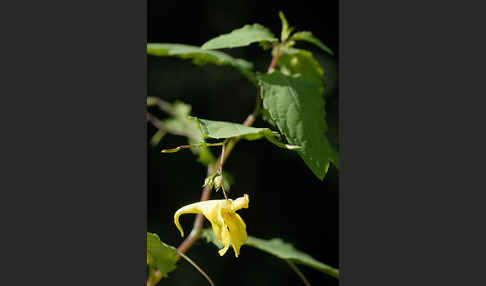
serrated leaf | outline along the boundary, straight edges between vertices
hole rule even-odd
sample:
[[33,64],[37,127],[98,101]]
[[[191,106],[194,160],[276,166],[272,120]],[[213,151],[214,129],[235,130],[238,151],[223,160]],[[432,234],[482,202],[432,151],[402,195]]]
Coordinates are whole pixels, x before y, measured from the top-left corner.
[[276,70],[272,73],[258,76],[261,87],[261,95],[263,99],[263,106],[268,112],[282,134],[284,134],[290,144],[296,145],[302,147],[297,152],[317,177],[322,180],[327,172],[330,161],[337,165],[338,163],[337,154],[332,148],[325,134],[327,128],[325,117],[324,100],[315,87],[310,81],[301,76],[297,77],[287,76]]
[[324,77],[325,73],[324,70],[317,60],[314,58],[311,52],[304,50],[291,48],[282,50],[282,53],[277,63],[278,66],[282,68],[282,72],[288,75],[295,75],[300,74],[305,78],[311,81],[318,88],[319,94],[323,95],[325,90],[325,84]]
[[218,51],[205,50],[199,47],[181,44],[161,43],[147,43],[147,54],[154,56],[173,56],[185,59],[192,59],[195,64],[202,65],[209,63],[220,65],[226,65],[233,66],[247,77],[250,81],[254,81],[254,75],[252,71],[253,67],[253,64],[242,59],[236,59],[222,52]]
[[202,45],[202,49],[214,49],[231,48],[247,46],[253,43],[265,41],[274,42],[272,41],[277,41],[273,34],[270,30],[259,24],[255,24],[251,25],[246,25],[241,28],[234,30],[230,33],[221,35],[208,41]]
[[301,148],[298,146],[281,143],[279,134],[272,131],[268,128],[259,128],[246,126],[241,124],[221,121],[206,120],[195,117],[189,117],[197,122],[201,133],[204,138],[223,139],[242,136],[241,137],[247,140],[257,140],[264,137],[272,143],[284,149],[295,150]]
[[[253,247],[273,255],[279,258],[301,264],[306,265],[339,279],[339,270],[317,260],[309,255],[294,248],[292,244],[285,242],[281,238],[276,238],[268,240],[260,239],[252,236],[248,236],[248,239],[245,245]],[[202,231],[201,237],[206,239],[206,242],[215,244],[219,249],[224,246],[215,236],[212,230],[207,228]]]
[[165,276],[176,268],[176,264],[179,258],[177,256],[177,250],[173,247],[166,244],[161,241],[157,234],[147,232],[147,251],[156,268]]
[[334,55],[333,51],[325,45],[309,31],[300,31],[302,32],[298,32],[294,33],[290,40],[302,41],[306,41],[314,44],[326,52],[332,55]]
[[262,108],[262,119],[269,123],[271,125],[275,127],[276,127],[276,125],[272,118],[271,117],[267,109]]

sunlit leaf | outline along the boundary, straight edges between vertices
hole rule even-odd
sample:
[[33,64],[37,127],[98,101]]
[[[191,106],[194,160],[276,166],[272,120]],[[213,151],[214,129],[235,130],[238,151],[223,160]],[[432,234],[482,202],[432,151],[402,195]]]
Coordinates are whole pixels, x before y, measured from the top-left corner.
[[209,63],[220,65],[226,65],[233,66],[242,73],[249,79],[252,81],[254,80],[254,75],[252,71],[253,67],[253,63],[240,59],[236,59],[222,52],[218,51],[206,50],[199,47],[181,44],[161,43],[147,43],[147,54],[154,56],[168,56],[179,57],[185,59],[192,59],[195,64],[202,65]]
[[[289,260],[296,263],[306,265],[315,269],[323,272],[335,278],[339,278],[339,270],[317,260],[311,256],[303,252],[298,250],[291,244],[286,242],[279,238],[267,240],[256,238],[257,237],[248,236],[248,241],[244,244],[247,246],[253,247],[285,260]],[[208,228],[203,230],[201,237],[204,238],[208,242],[212,243],[219,248],[223,247],[223,245],[215,236],[211,229]]]
[[[153,265],[165,276],[176,268],[176,264],[178,260],[177,254],[177,250],[173,247],[166,244],[161,241],[157,234],[147,232],[147,250],[150,260],[153,260]],[[149,258],[147,261],[149,262]]]
[[252,25],[245,25],[244,27],[234,30],[228,34],[224,34],[210,40],[202,45],[202,49],[214,49],[231,48],[247,46],[253,43],[266,41],[269,42],[277,41],[273,34],[270,30],[259,24],[254,24]]
[[327,172],[329,165],[329,161],[338,166],[338,154],[333,149],[325,134],[327,130],[325,118],[324,100],[313,83],[301,76],[297,77],[287,76],[276,70],[272,73],[258,76],[259,82],[261,86],[261,95],[263,99],[263,106],[268,112],[282,134],[284,134],[290,144],[302,147],[297,151],[304,161],[318,178],[322,180]]
[[309,42],[317,46],[323,50],[324,51],[332,55],[334,55],[333,51],[324,44],[310,32],[308,31],[300,31],[302,32],[297,32],[293,34],[290,40],[300,41],[304,41]]
[[291,75],[295,75],[299,74],[313,83],[316,87],[321,95],[324,94],[325,88],[325,80],[324,76],[325,74],[324,70],[317,60],[313,56],[311,52],[304,50],[291,48],[283,50],[281,55],[277,64],[281,69],[284,74]]
[[263,138],[265,138],[274,144],[282,148],[292,150],[296,150],[300,148],[299,146],[289,144],[285,144],[281,142],[279,134],[267,128],[259,128],[246,126],[242,124],[220,121],[215,121],[202,119],[194,117],[189,117],[197,122],[201,133],[204,138],[222,139],[231,138],[240,136],[247,140],[257,140]]

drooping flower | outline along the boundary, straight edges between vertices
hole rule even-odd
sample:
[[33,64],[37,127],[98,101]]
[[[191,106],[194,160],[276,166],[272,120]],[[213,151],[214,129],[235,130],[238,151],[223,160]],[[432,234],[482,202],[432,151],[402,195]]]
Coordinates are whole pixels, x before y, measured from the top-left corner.
[[210,200],[194,203],[181,208],[174,214],[174,221],[181,234],[182,238],[185,235],[179,221],[179,216],[183,214],[191,213],[195,214],[200,213],[204,215],[210,222],[212,226],[212,229],[216,237],[224,246],[219,252],[220,256],[223,256],[229,248],[230,242],[231,242],[236,257],[238,257],[241,246],[246,243],[247,239],[246,225],[242,218],[235,212],[238,210],[244,208],[248,208],[249,202],[249,198],[247,194],[234,200]]

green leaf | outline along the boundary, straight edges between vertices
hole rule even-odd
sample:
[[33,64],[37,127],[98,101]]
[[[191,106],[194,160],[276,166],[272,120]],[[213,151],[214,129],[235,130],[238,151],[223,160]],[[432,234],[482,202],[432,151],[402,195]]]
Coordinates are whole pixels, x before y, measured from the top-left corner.
[[197,161],[204,165],[208,165],[213,163],[217,160],[216,159],[208,147],[201,147],[198,153],[197,151],[196,154],[198,154],[198,159]]
[[276,70],[272,73],[258,76],[261,87],[261,95],[263,99],[263,106],[268,112],[282,134],[284,134],[290,144],[296,145],[302,147],[297,152],[308,166],[318,178],[322,180],[327,172],[330,161],[337,166],[338,162],[338,157],[336,152],[332,148],[325,134],[327,128],[325,117],[324,101],[314,84],[301,76],[295,77],[285,75]]
[[246,245],[251,246],[285,260],[289,260],[293,262],[309,266],[315,269],[323,272],[329,275],[339,279],[339,270],[334,268],[315,259],[309,255],[296,249],[291,244],[284,242],[281,238],[276,238],[268,240],[261,239],[254,237],[249,236]]
[[285,16],[281,10],[279,13],[279,16],[282,23],[281,40],[282,42],[286,41],[289,36],[294,29],[294,27],[289,27],[289,25]]
[[267,109],[262,108],[262,114],[261,112],[262,118],[262,119],[269,123],[271,125],[275,127],[276,127],[276,125],[272,118],[271,118],[270,114]]
[[270,30],[259,24],[255,24],[251,25],[245,25],[244,27],[234,30],[228,34],[224,34],[210,40],[202,45],[202,49],[214,49],[231,48],[247,46],[253,43],[258,42],[268,41],[270,42],[277,41],[273,34]]
[[152,136],[150,142],[152,146],[156,146],[158,145],[160,141],[166,133],[164,130],[160,129]]
[[217,121],[202,119],[195,117],[191,117],[189,118],[197,122],[202,135],[206,138],[222,139],[241,136],[254,135],[260,135],[258,139],[262,137],[261,133],[269,128],[263,128],[249,127],[242,124],[221,121]]
[[325,73],[322,67],[317,60],[316,61],[311,52],[304,50],[291,48],[289,49],[283,49],[280,57],[277,64],[281,69],[282,73],[289,75],[295,75],[300,74],[305,78],[311,81],[318,88],[319,94],[323,95],[325,90],[325,84],[324,77]]
[[[191,111],[191,105],[178,101],[171,104],[155,97],[150,97],[146,100],[152,106],[157,105],[164,111],[171,115],[172,117],[162,120],[161,121],[163,128],[156,133],[154,135],[151,140],[151,145],[158,145],[158,144],[166,132],[174,135],[187,137],[189,145],[195,145],[205,141],[201,134],[197,123],[188,119]],[[198,156],[198,162],[208,165],[216,161],[216,159],[208,148],[204,146],[200,148],[191,148],[191,151]]]
[[178,260],[177,251],[174,247],[167,245],[161,241],[157,234],[147,232],[147,251],[151,260],[153,260],[153,263],[158,270],[165,276],[176,268],[176,264]]
[[[296,249],[291,244],[284,242],[281,238],[276,238],[268,240],[260,239],[252,236],[248,236],[248,239],[245,245],[250,246],[271,254],[282,259],[309,266],[339,279],[339,270],[334,268],[315,259],[309,255]],[[206,242],[215,244],[219,249],[225,246],[216,238],[213,232],[210,228],[207,228],[202,231],[201,237],[206,239]]]
[[253,64],[242,59],[236,59],[222,52],[218,51],[204,50],[199,47],[181,44],[161,43],[147,43],[147,54],[154,56],[173,56],[185,59],[193,59],[194,64],[202,65],[209,63],[220,65],[226,65],[233,66],[247,77],[250,81],[254,81],[254,75],[252,71],[253,67]]
[[241,124],[228,122],[207,120],[194,117],[189,117],[198,123],[199,129],[204,138],[223,139],[237,137],[241,136],[247,140],[256,140],[260,139],[264,137],[272,143],[280,147],[285,149],[294,150],[299,149],[299,146],[285,144],[280,141],[280,135],[277,133],[272,131],[268,128],[261,128],[249,127]]
[[180,101],[177,101],[173,103],[172,108],[172,114],[174,117],[181,118],[185,118],[190,115],[191,109],[192,109],[191,105],[185,103]]
[[302,32],[297,32],[289,39],[291,40],[302,41],[306,41],[314,44],[326,52],[332,55],[334,55],[333,51],[325,45],[309,31],[300,31]]
[[205,228],[201,233],[201,238],[207,239],[206,240],[206,242],[209,243],[213,243],[216,247],[221,248],[225,247],[224,246],[224,244],[217,239],[212,230],[213,229],[207,228]]

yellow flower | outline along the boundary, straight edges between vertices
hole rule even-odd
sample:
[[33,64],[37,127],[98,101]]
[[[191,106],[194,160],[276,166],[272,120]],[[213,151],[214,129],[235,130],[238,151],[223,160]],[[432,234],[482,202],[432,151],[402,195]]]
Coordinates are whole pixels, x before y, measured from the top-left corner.
[[201,213],[210,221],[214,233],[218,240],[223,243],[224,247],[218,251],[222,257],[228,249],[231,241],[236,257],[238,257],[241,246],[246,243],[247,239],[246,225],[241,217],[235,212],[238,210],[244,208],[248,208],[249,198],[246,193],[244,196],[236,199],[234,201],[230,199],[226,200],[210,200],[194,203],[181,208],[174,214],[174,221],[181,234],[182,238],[185,235],[179,221],[179,216],[188,213]]

